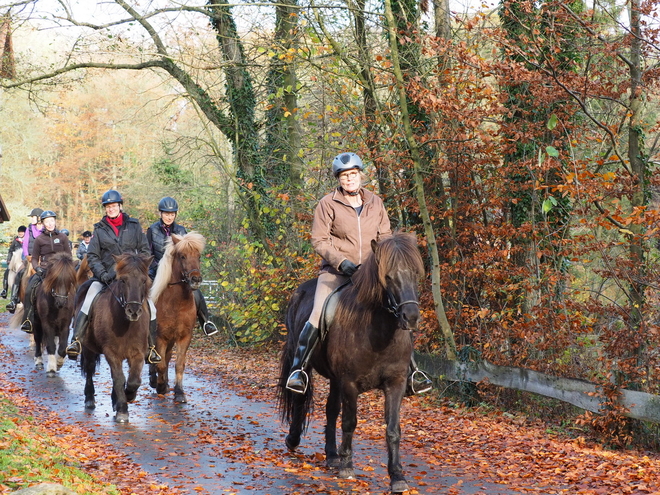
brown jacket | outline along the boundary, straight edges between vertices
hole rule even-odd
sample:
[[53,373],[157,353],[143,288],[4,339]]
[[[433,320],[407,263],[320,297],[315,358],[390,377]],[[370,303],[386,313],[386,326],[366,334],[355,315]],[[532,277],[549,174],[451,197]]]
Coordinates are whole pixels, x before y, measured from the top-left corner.
[[32,259],[31,261],[33,268],[41,267],[46,268],[50,257],[54,254],[60,252],[71,252],[69,241],[68,237],[56,230],[49,232],[44,228],[41,234],[35,238],[32,253]]
[[323,259],[321,271],[328,271],[334,273],[341,273],[338,266],[347,258],[358,266],[372,253],[371,240],[378,241],[384,237],[391,235],[390,221],[381,198],[364,188],[359,190],[363,201],[362,210],[359,216],[354,208],[346,202],[338,187],[332,192],[322,198],[316,208],[312,229],[312,243],[315,250]]

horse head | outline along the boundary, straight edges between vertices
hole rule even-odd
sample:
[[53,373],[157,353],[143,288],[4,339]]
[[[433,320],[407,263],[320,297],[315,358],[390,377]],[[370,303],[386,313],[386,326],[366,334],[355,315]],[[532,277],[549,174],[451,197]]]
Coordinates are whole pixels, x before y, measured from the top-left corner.
[[69,253],[57,253],[51,259],[48,264],[45,278],[44,279],[42,289],[46,294],[50,293],[53,298],[56,309],[64,308],[69,302],[69,296],[73,296],[76,285],[76,274],[73,261]]
[[173,266],[172,270],[174,274],[180,273],[181,282],[188,284],[192,290],[198,289],[203,281],[200,268],[201,264],[201,254],[205,245],[205,240],[203,236],[195,232],[190,232],[184,236],[172,235],[172,249],[171,253]]
[[372,241],[373,259],[377,267],[378,282],[383,289],[385,302],[383,301],[385,308],[397,318],[401,327],[408,330],[416,329],[420,316],[418,297],[418,283],[424,272],[423,261],[419,252],[414,234],[406,233],[397,233],[379,242]]
[[148,283],[149,279],[148,274],[148,269],[153,259],[154,258],[131,253],[126,253],[119,256],[112,255],[116,262],[115,270],[117,275],[116,280],[112,285],[111,290],[123,308],[126,316],[129,321],[137,321],[142,314],[144,302],[147,297],[149,288]]

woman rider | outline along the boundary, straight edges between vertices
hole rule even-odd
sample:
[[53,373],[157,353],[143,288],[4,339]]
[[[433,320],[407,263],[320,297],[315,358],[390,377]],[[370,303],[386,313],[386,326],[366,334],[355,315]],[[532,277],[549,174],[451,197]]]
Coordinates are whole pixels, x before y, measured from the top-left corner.
[[[30,223],[27,229],[22,246],[22,258],[25,259],[32,254],[33,247],[35,239],[40,235],[43,228],[40,217],[43,212],[42,208],[34,208],[28,216],[30,219]],[[7,311],[13,314],[15,311],[17,304],[20,303],[18,294],[20,290],[21,281],[25,271],[21,270],[16,276],[12,290],[12,298],[6,307]]]
[[[159,202],[158,207],[160,216],[160,220],[152,224],[147,231],[146,236],[154,259],[149,270],[149,275],[153,281],[155,277],[158,265],[164,254],[167,240],[172,234],[183,236],[187,233],[186,228],[175,222],[179,207],[177,201],[171,197],[164,197]],[[209,336],[216,334],[219,330],[209,318],[207,306],[202,291],[198,289],[193,292],[196,305],[198,321],[205,334]]]
[[17,234],[12,241],[9,248],[6,264],[7,264],[7,268],[5,271],[3,282],[3,289],[1,294],[0,292],[0,298],[6,298],[9,290],[8,283],[9,274],[10,270],[9,266],[13,255],[16,250],[21,249],[22,251],[22,245],[27,227],[22,225],[17,229]]
[[46,210],[40,216],[40,221],[43,225],[42,231],[34,240],[32,251],[31,263],[36,272],[29,280],[24,299],[24,313],[27,317],[22,324],[21,329],[27,333],[33,333],[34,311],[34,305],[36,294],[36,289],[43,280],[48,263],[51,257],[55,254],[61,252],[66,252],[71,253],[69,246],[69,241],[67,236],[56,228],[56,214],[50,210]]
[[[103,194],[101,202],[105,209],[106,214],[99,222],[94,225],[94,234],[88,248],[87,257],[90,268],[93,273],[93,281],[90,285],[83,304],[75,319],[73,338],[66,351],[69,358],[74,360],[82,350],[81,342],[87,329],[89,310],[94,299],[99,292],[116,278],[114,255],[119,255],[128,252],[150,256],[148,244],[139,222],[122,211],[123,199],[120,193],[115,190],[108,190]],[[155,364],[161,360],[154,347],[156,327],[156,309],[150,298],[149,303],[151,316],[149,338],[149,352],[146,358],[146,363]]]
[[[371,255],[371,242],[391,235],[390,221],[381,197],[361,187],[363,164],[359,156],[354,153],[343,153],[333,158],[332,171],[339,183],[336,189],[322,198],[316,208],[312,228],[312,243],[315,250],[322,258],[322,264],[318,279],[312,312],[300,335],[292,366],[293,371],[288,378],[286,387],[296,393],[304,394],[308,384],[308,377],[305,368],[309,355],[319,337],[318,327],[324,302],[328,295],[335,289],[349,280],[366,257]],[[408,379],[409,393],[422,393],[431,389],[432,383],[427,374],[418,369],[411,355],[411,373]]]

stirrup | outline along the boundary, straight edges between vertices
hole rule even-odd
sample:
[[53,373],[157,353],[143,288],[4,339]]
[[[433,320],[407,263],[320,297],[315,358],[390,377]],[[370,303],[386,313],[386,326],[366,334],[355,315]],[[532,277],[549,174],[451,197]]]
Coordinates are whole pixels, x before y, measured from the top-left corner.
[[155,346],[149,348],[149,351],[145,359],[147,364],[155,364],[160,363],[162,359],[160,355],[156,352]]
[[[429,391],[433,388],[433,384],[430,378],[427,373],[418,369],[415,369],[408,379],[408,386],[411,392],[416,395],[424,393]],[[417,374],[421,375],[421,376],[416,384],[416,378]],[[417,384],[420,388],[415,388]]]
[[[309,381],[309,377],[304,369],[299,369],[292,372],[287,380],[286,386],[285,388],[295,393],[300,394],[305,394],[308,386]],[[300,380],[303,385],[302,391],[300,388],[295,388],[295,384],[291,383],[296,373],[300,374]]]
[[208,320],[209,321],[206,321],[202,327],[202,329],[204,332],[206,336],[210,336],[214,335],[219,332],[216,326],[212,321]]
[[33,332],[33,327],[32,322],[28,319],[26,319],[21,326],[21,330],[25,332],[25,333],[32,334]]
[[81,353],[82,347],[81,342],[77,339],[75,339],[67,346],[66,351],[67,357],[70,359],[75,360],[80,353]]

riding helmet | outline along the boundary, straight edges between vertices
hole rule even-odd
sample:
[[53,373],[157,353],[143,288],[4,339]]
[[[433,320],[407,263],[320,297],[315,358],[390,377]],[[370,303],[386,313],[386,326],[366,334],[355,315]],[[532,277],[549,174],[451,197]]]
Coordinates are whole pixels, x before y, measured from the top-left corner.
[[50,210],[48,210],[41,213],[40,218],[43,223],[43,220],[50,217],[55,218],[57,218],[57,214]]
[[69,236],[70,233],[68,229],[62,229],[59,231],[67,236]]
[[115,203],[123,204],[123,199],[121,195],[118,191],[112,189],[105,192],[102,197],[101,201],[103,206],[108,204]]
[[26,226],[22,225],[18,227],[17,232],[26,232],[27,228]]
[[179,207],[177,202],[174,198],[170,197],[163,197],[159,202],[158,207],[159,211],[164,212],[178,212]]
[[43,212],[43,210],[39,208],[34,208],[28,216],[29,217],[35,216],[40,217]]
[[332,171],[334,176],[338,177],[340,173],[348,170],[357,169],[362,171],[364,167],[363,162],[357,154],[350,152],[346,152],[338,155],[334,158],[332,165]]
[[82,235],[83,238],[92,237],[92,233],[89,231],[87,230],[83,232]]

